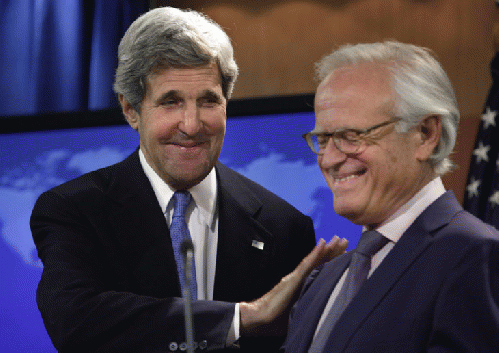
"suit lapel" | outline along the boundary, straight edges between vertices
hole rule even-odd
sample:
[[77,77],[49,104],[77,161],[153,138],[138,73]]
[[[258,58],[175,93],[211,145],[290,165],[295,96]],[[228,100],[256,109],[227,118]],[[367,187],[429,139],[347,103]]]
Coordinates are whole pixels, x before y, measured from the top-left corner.
[[180,287],[168,228],[163,214],[153,190],[142,168],[137,151],[122,162],[116,165],[108,191],[109,209],[109,221],[116,231],[116,242],[123,252],[127,268],[131,271],[133,280],[143,294],[159,297],[172,296],[180,296]]
[[408,229],[383,261],[361,288],[356,296],[338,321],[326,345],[326,351],[342,352],[351,338],[385,296],[395,285],[400,278],[432,242],[433,234],[444,225],[448,224],[451,218],[462,209],[452,193],[448,191],[438,199],[425,210]]
[[[262,202],[256,194],[242,183],[239,175],[220,163],[216,165],[218,185],[218,198],[219,226],[216,270],[214,290],[214,299],[228,301],[252,300],[261,295],[259,285],[258,274],[265,269],[268,263],[272,248],[272,235],[258,222],[258,214],[262,207]],[[258,244],[264,247],[259,249]],[[260,283],[265,279],[261,278]]]
[[[300,326],[296,329],[289,333],[286,345],[286,352],[306,352],[310,345],[320,319],[333,290],[351,261],[352,253],[350,252],[338,257],[324,265],[318,274],[312,274],[305,284],[302,295],[298,304],[293,309],[290,320],[300,322]],[[313,280],[310,284],[307,282]]]

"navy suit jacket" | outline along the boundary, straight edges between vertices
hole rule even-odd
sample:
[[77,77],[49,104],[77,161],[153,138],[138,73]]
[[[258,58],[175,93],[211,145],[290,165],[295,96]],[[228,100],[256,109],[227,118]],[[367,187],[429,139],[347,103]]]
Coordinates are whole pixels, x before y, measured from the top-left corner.
[[[180,286],[168,228],[163,214],[149,181],[141,168],[137,151],[120,163],[82,176],[42,194],[35,205],[31,219],[33,237],[44,268],[37,292],[37,301],[47,330],[56,348],[63,352],[167,352],[171,342],[178,344],[185,341],[183,311]],[[315,244],[312,220],[284,201],[255,183],[218,163],[216,167],[218,185],[219,233],[214,291],[214,301],[195,301],[193,307],[196,342],[205,342],[207,350],[222,349],[234,315],[234,302],[254,300],[268,291],[297,266]],[[241,341],[241,346],[248,351],[276,351],[283,341],[283,337],[277,339]],[[262,251],[252,246],[253,239],[265,243]]]
[[[387,256],[364,284],[346,309],[333,330],[324,350],[328,353],[343,352],[397,352],[499,352],[499,235],[497,231],[463,210],[451,192],[447,192],[427,208],[408,229]],[[305,285],[300,298],[292,310],[287,339],[283,348],[287,352],[307,352],[322,313],[333,289],[350,262],[351,253],[346,253],[313,272]]]

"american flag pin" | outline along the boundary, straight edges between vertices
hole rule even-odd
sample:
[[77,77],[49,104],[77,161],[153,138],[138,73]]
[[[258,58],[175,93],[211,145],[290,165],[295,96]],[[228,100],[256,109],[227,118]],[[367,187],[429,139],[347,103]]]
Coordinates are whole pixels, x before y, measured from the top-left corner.
[[260,250],[263,250],[264,246],[264,243],[256,240],[253,240],[252,242],[252,246]]

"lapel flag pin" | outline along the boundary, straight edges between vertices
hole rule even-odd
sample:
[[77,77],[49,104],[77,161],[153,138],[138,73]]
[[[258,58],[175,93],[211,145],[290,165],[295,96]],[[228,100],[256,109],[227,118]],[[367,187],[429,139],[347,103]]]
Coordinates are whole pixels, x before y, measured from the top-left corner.
[[252,246],[260,250],[263,250],[264,246],[264,243],[256,240],[253,240],[252,242]]

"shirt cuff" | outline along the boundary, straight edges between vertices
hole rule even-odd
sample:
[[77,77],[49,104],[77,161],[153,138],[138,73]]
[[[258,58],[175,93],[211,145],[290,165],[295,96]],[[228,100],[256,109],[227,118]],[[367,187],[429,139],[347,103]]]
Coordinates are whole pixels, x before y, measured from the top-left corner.
[[231,326],[229,330],[226,342],[226,346],[229,347],[236,345],[240,337],[240,314],[239,303],[235,303],[235,309],[233,318]]

